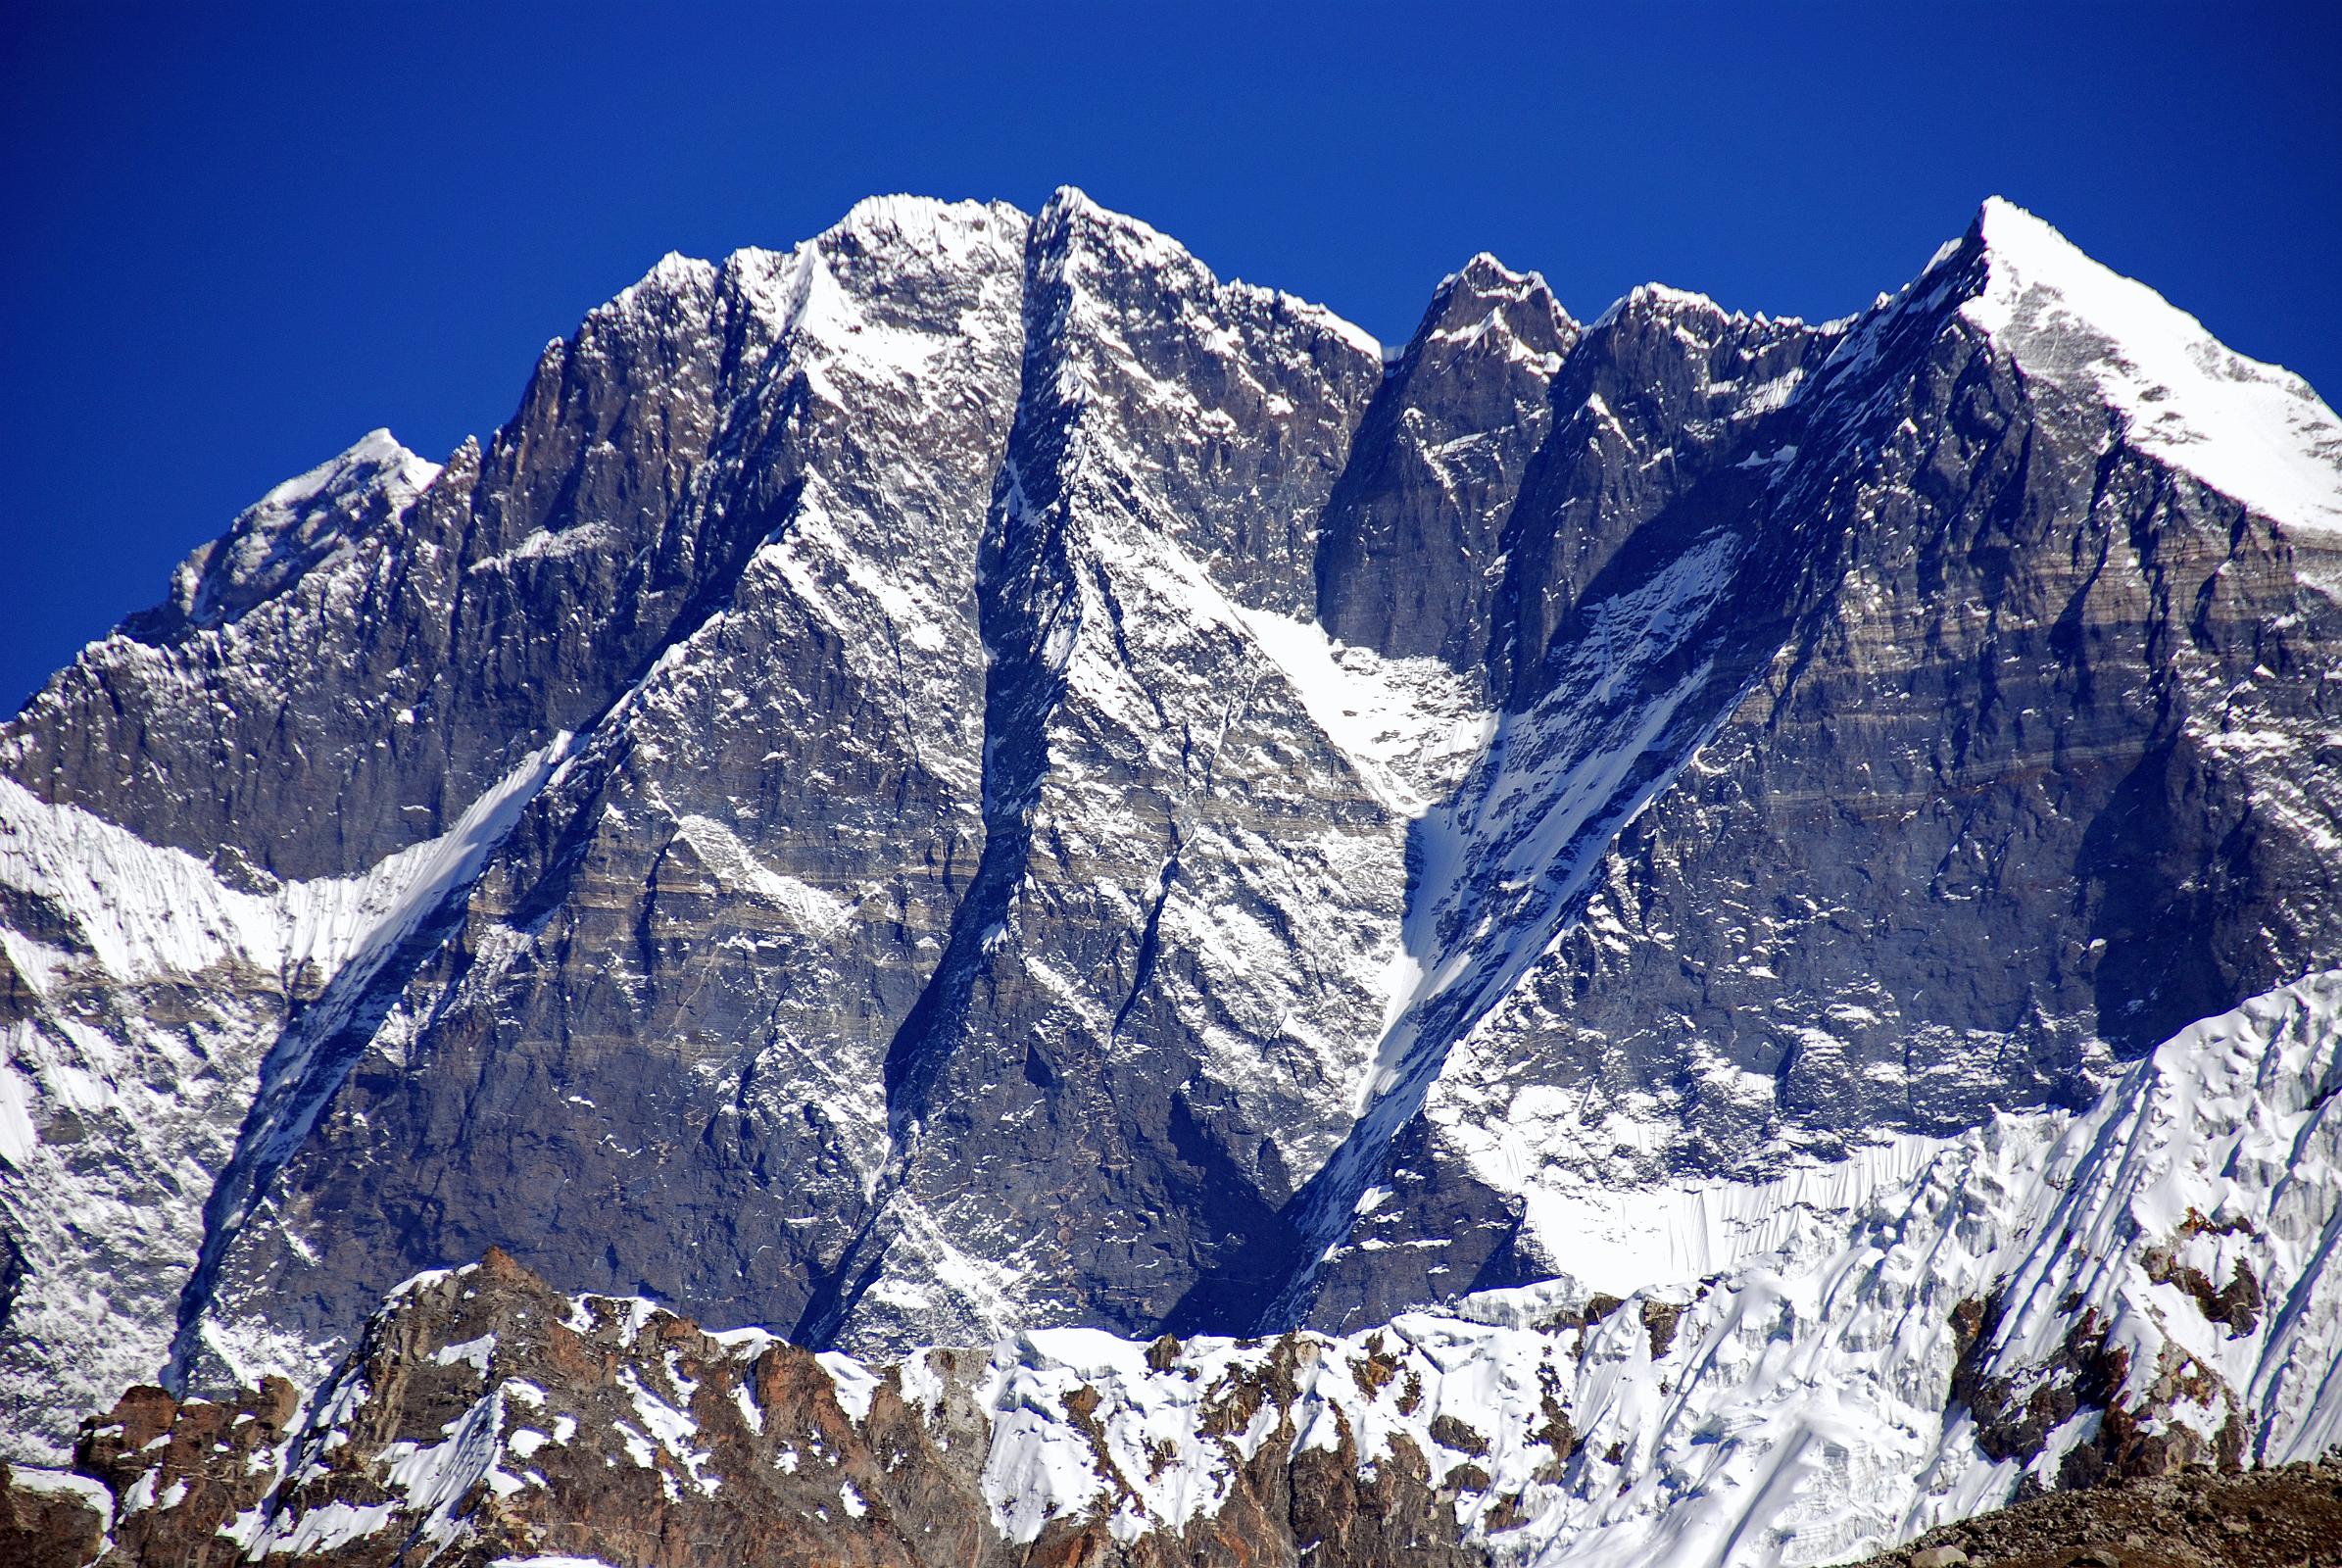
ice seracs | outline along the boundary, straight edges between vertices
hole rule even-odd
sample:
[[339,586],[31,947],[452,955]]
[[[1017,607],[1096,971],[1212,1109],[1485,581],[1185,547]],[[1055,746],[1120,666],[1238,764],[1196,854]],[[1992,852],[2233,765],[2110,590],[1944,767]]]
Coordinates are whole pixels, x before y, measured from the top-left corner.
[[[2125,1444],[2283,1463],[2342,1443],[2342,1408],[2326,1365],[2342,1316],[2342,1270],[2325,1245],[2342,1173],[2342,970],[2280,989],[2188,1030],[2128,1069],[2092,1109],[2005,1115],[1959,1137],[1914,1140],[1856,1183],[1687,1184],[1645,1207],[1642,1230],[1707,1222],[1711,1250],[1672,1255],[1648,1236],[1623,1299],[1575,1275],[1407,1313],[1353,1334],[1141,1342],[1081,1328],[1021,1331],[986,1348],[919,1350],[898,1359],[805,1354],[754,1331],[708,1337],[643,1299],[561,1298],[503,1259],[412,1280],[271,1446],[239,1469],[263,1479],[245,1530],[257,1541],[317,1544],[397,1530],[454,1545],[499,1527],[465,1497],[536,1492],[545,1517],[585,1516],[610,1466],[651,1471],[669,1506],[760,1510],[773,1488],[846,1499],[846,1516],[933,1525],[935,1456],[954,1452],[996,1540],[1022,1546],[1099,1526],[1116,1542],[1188,1534],[1246,1500],[1262,1473],[1332,1463],[1360,1479],[1420,1471],[1470,1543],[1500,1566],[1628,1568],[1646,1563],[1801,1568],[1854,1557],[2119,1458]],[[413,1390],[373,1380],[385,1347],[411,1345],[428,1373],[445,1441],[369,1446]],[[356,1512],[321,1486],[335,1467],[373,1477],[384,1499]],[[171,1509],[189,1494],[147,1485],[124,1507]]]

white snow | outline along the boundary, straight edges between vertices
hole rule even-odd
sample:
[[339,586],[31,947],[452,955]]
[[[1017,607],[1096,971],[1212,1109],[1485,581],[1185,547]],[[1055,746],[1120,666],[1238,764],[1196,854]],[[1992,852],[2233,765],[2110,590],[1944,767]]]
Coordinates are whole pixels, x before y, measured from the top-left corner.
[[859,1423],[866,1419],[879,1383],[878,1377],[857,1359],[840,1352],[829,1351],[820,1353],[817,1359],[834,1384],[839,1404],[851,1420]]
[[474,573],[509,570],[518,563],[561,559],[610,548],[617,542],[617,532],[604,523],[591,522],[561,530],[539,529],[529,534],[511,550],[476,560],[465,570]]
[[100,1515],[103,1529],[112,1530],[117,1500],[107,1487],[91,1478],[70,1472],[16,1464],[10,1471],[10,1481],[13,1488],[35,1494],[70,1494],[80,1499]]
[[379,427],[367,432],[349,448],[321,464],[271,488],[250,510],[290,512],[317,498],[354,468],[370,466],[390,469],[409,496],[427,487],[440,471],[439,466],[417,457],[396,440],[388,429]]
[[460,1362],[467,1363],[484,1375],[487,1371],[497,1344],[497,1336],[492,1333],[468,1341],[439,1348],[434,1353],[434,1363],[444,1367]]
[[[1354,1445],[1362,1476],[1408,1444],[1439,1482],[1480,1471],[1455,1501],[1457,1522],[1501,1564],[1550,1568],[1796,1568],[1855,1558],[2009,1498],[2027,1472],[2043,1480],[2097,1428],[2087,1407],[2029,1460],[1989,1461],[1949,1395],[1960,1306],[1998,1297],[1998,1325],[1981,1344],[1979,1369],[2025,1396],[2072,1365],[2074,1336],[2095,1323],[2130,1359],[2122,1399],[2202,1441],[2241,1420],[2253,1461],[2282,1463],[2342,1445],[2334,1347],[2342,1342],[2342,1268],[2328,1234],[2342,1205],[2342,970],[2281,988],[2184,1031],[2122,1072],[2088,1110],[2007,1113],[1957,1137],[1891,1139],[1834,1165],[1807,1162],[1765,1181],[1537,1188],[1552,1121],[1526,1114],[1484,1158],[1512,1160],[1511,1187],[1531,1196],[1530,1222],[1571,1272],[1535,1286],[1482,1294],[1348,1335],[1188,1340],[1157,1369],[1149,1346],[1081,1327],[1023,1331],[948,1373],[923,1352],[891,1369],[833,1351],[817,1357],[849,1421],[867,1423],[876,1388],[891,1377],[932,1424],[970,1401],[990,1428],[979,1483],[996,1528],[1013,1544],[1098,1508],[1119,1542],[1213,1515],[1228,1503],[1238,1469],[1272,1444],[1282,1455]],[[541,1407],[546,1396],[515,1381],[489,1392],[432,1445],[391,1444],[380,1466],[394,1502],[276,1518],[255,1547],[323,1549],[393,1523],[442,1542],[464,1527],[449,1505],[469,1487],[517,1488],[496,1462],[578,1436],[573,1418],[499,1437],[508,1400]],[[650,1378],[679,1379],[673,1319],[648,1303],[579,1297],[565,1316],[593,1328],[634,1408],[608,1431],[637,1463],[716,1496],[723,1477],[691,1417],[650,1391]],[[2220,1282],[2249,1269],[2266,1300],[2243,1333],[2215,1322],[2169,1279],[2172,1257]],[[355,1381],[318,1394],[282,1473],[310,1474],[368,1396]],[[719,1342],[741,1372],[771,1341],[747,1330]],[[774,1462],[793,1472],[810,1434],[775,1434]],[[841,1479],[839,1504],[851,1518],[870,1509],[864,1491]],[[476,1339],[431,1351],[442,1365],[472,1358]],[[1584,1322],[1596,1290],[1624,1300]],[[122,1507],[168,1506],[134,1488]]]
[[1351,764],[1374,797],[1407,817],[1421,814],[1453,784],[1462,767],[1482,751],[1495,727],[1493,714],[1479,707],[1471,683],[1435,659],[1387,659],[1368,649],[1337,643],[1319,624],[1229,604],[1226,608],[1274,663],[1318,727]]
[[337,1500],[326,1502],[300,1515],[290,1529],[270,1529],[264,1538],[268,1550],[294,1556],[326,1553],[357,1540],[376,1534],[391,1524],[400,1511],[396,1501],[360,1505]]
[[[448,833],[392,855],[358,876],[283,883],[264,894],[232,888],[190,854],[155,846],[78,808],[45,803],[11,779],[0,778],[0,886],[47,904],[72,935],[55,948],[1,932],[0,947],[32,993],[30,1013],[0,1028],[0,1206],[30,1264],[12,1326],[16,1350],[0,1353],[0,1396],[67,1416],[67,1400],[98,1409],[122,1386],[154,1378],[166,1355],[179,1291],[203,1235],[202,1203],[227,1162],[265,1078],[285,1078],[288,1006],[368,975],[419,922],[469,882],[566,752],[566,735],[528,756],[470,806]],[[203,1338],[234,1366],[317,1376],[317,1357],[269,1337],[265,1325],[206,1325]],[[134,1000],[147,987],[192,987],[210,1000],[191,1021],[150,1020]],[[114,1153],[92,1170],[73,1144],[42,1145],[39,1129],[67,1111]],[[7,1433],[12,1458],[62,1458],[71,1430]],[[83,1000],[93,988],[133,1001],[94,1014]],[[330,1008],[319,1002],[309,1020],[322,1023]]]
[[201,974],[230,960],[274,973],[314,964],[323,979],[400,941],[419,918],[471,877],[566,752],[573,738],[565,733],[527,757],[473,803],[446,835],[395,853],[356,877],[285,883],[268,895],[228,888],[206,864],[184,851],[155,847],[76,807],[47,804],[10,778],[0,777],[0,884],[59,905],[109,975],[125,982]]
[[12,1065],[0,1061],[0,1160],[21,1170],[27,1168],[38,1140],[27,1109],[33,1090]]
[[678,836],[690,845],[723,887],[759,899],[781,910],[794,922],[813,935],[828,936],[853,916],[853,904],[799,878],[769,869],[727,826],[704,814],[688,813],[676,817]]
[[[1601,1274],[1467,1298],[1450,1314],[1420,1312],[1343,1339],[1300,1335],[1294,1447],[1331,1444],[1337,1409],[1369,1465],[1402,1433],[1444,1474],[1467,1458],[1433,1442],[1430,1423],[1450,1412],[1486,1442],[1489,1491],[1458,1502],[1468,1525],[1500,1495],[1515,1498],[1529,1522],[1487,1538],[1499,1562],[1620,1568],[1633,1564],[1814,1564],[1857,1556],[2009,1497],[2025,1466],[1983,1459],[1965,1417],[1947,1411],[1955,1304],[2002,1289],[2007,1310],[1986,1370],[2025,1382],[2054,1374],[2065,1339],[2089,1310],[2131,1354],[2133,1398],[2178,1354],[2211,1374],[2217,1393],[2165,1417],[2207,1436],[2240,1410],[2261,1462],[2311,1456],[2342,1441],[2342,1396],[2332,1386],[2333,1346],[2342,1342],[2342,1275],[2323,1241],[2342,1198],[2342,972],[2307,979],[2186,1031],[2125,1073],[2089,1112],[2008,1115],[1959,1138],[1893,1140],[1837,1166],[1804,1166],[1773,1182],[1570,1194],[1538,1218],[1557,1253]],[[1108,1458],[1138,1499],[1115,1532],[1180,1524],[1225,1500],[1230,1464],[1277,1427],[1259,1420],[1226,1446],[1201,1437],[1200,1411],[1223,1383],[1255,1372],[1276,1348],[1195,1339],[1164,1374],[1147,1370],[1144,1347],[1093,1331],[1051,1329],[1003,1343],[979,1388],[995,1430],[984,1481],[999,1529],[1018,1543],[1105,1494],[1092,1441],[1065,1401],[1091,1389]],[[2145,1254],[2185,1234],[2215,1280],[2243,1261],[2269,1296],[2254,1332],[2234,1337],[2151,1272]],[[1581,1440],[1559,1480],[1538,1479],[1550,1456],[1537,1442],[1547,1389],[1558,1393]],[[1604,1281],[1628,1287],[1626,1302],[1588,1330],[1552,1326]],[[1371,1397],[1349,1369],[1376,1345],[1396,1352],[1401,1373]],[[1644,1303],[1681,1310],[1672,1345],[1654,1355]],[[2083,1420],[2062,1428],[2032,1469],[2044,1473],[2092,1428]],[[1586,1201],[1599,1204],[1596,1246],[1571,1218]],[[1411,1374],[1421,1400],[1402,1412],[1394,1396]]]
[[[719,1479],[708,1469],[711,1455],[692,1443],[699,1435],[698,1423],[684,1410],[679,1409],[647,1388],[631,1365],[619,1368],[618,1380],[631,1398],[635,1412],[658,1445],[686,1472],[698,1490],[705,1495],[714,1495]],[[621,1430],[629,1434],[628,1446],[638,1465],[652,1467],[650,1444],[631,1434],[632,1428],[621,1422]]]
[[2094,392],[2122,416],[2130,442],[2279,523],[2319,534],[2342,531],[2342,420],[2298,375],[2235,353],[2147,286],[2114,272],[2082,253],[2044,220],[1996,197],[1985,204],[1981,217],[1988,279],[1984,292],[1963,305],[1961,314],[2012,356],[2028,375]]

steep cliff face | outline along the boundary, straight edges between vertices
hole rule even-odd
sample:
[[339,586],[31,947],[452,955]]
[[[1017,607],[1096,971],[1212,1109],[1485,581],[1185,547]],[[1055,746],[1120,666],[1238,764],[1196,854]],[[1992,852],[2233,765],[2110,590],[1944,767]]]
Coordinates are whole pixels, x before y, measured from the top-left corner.
[[[510,426],[434,468],[380,433],[268,495],[174,576],[170,601],[89,649],[0,734],[1,1389],[13,1455],[57,1460],[78,1415],[158,1375],[181,1392],[326,1380],[397,1281],[503,1249],[556,1291],[646,1296],[821,1349],[893,1356],[1043,1329],[1366,1337],[1395,1315],[1498,1291],[1516,1327],[1628,1297],[1653,1367],[1711,1298],[1752,1322],[1757,1262],[1810,1280],[1954,1148],[1993,1156],[2010,1114],[2062,1138],[2204,1019],[2342,960],[2333,699],[2342,542],[2342,423],[2297,379],[2227,353],[2191,320],[1998,202],[1897,295],[1826,326],[1741,316],[1651,286],[1581,328],[1536,278],[1480,257],[1446,281],[1400,352],[1293,298],[1217,278],[1172,240],[1064,191],[1039,212],[885,198],[792,252],[665,262],[544,355]],[[1643,1549],[1699,1512],[1658,1427],[1616,1411],[1619,1475],[1455,1509],[1445,1460],[1357,1466],[1356,1509]],[[1774,1546],[1801,1561],[2058,1478],[1987,1412],[1926,1451],[1882,1440],[1856,1468],[1918,1491]],[[2047,1361],[1984,1368],[1930,1331],[1895,1396],[1921,1410],[2019,1408]],[[2064,1352],[2115,1426],[2164,1434],[2202,1381],[2132,1395],[2085,1330]],[[1719,1213],[1821,1192],[1812,1231],[1678,1224],[1692,1193]],[[1823,1334],[1949,1305],[1857,1292],[1800,1307]],[[1290,1534],[1300,1495],[1283,1459],[1244,1486]],[[2300,1147],[2235,1181],[2325,1193]],[[2272,1384],[2220,1372],[2268,1431]],[[2256,1290],[2318,1270],[2256,1253]],[[1570,1381],[1580,1431],[1607,1394]]]
[[[2333,943],[2332,854],[2341,803],[2331,760],[2336,606],[2325,590],[2339,537],[2318,508],[2265,482],[2258,512],[2175,464],[2218,446],[2230,401],[2316,413],[2306,389],[2229,363],[2191,320],[2090,263],[2030,217],[1996,205],[1903,294],[1830,335],[1780,411],[1752,425],[1745,456],[1651,514],[1573,601],[1575,623],[1545,659],[1547,694],[1503,732],[1457,820],[1514,830],[1502,746],[1550,711],[1581,728],[1653,641],[1635,608],[1699,562],[1707,630],[1667,639],[1707,715],[1695,759],[1579,874],[1577,899],[1486,927],[1512,882],[1466,877],[1445,919],[1473,932],[1468,985],[1501,956],[1500,984],[1471,995],[1448,1027],[1422,1127],[1395,1163],[1405,1200],[1380,1209],[1375,1255],[1351,1255],[1320,1317],[1348,1323],[1434,1289],[1428,1270],[1475,1271],[1497,1237],[1513,1270],[1564,1268],[1578,1226],[1566,1194],[1691,1170],[1744,1178],[1811,1157],[1835,1159],[1889,1131],[1946,1132],[2018,1105],[2088,1103],[2111,1067],[2191,1021],[2318,964]],[[2174,370],[2153,409],[2183,411],[2201,436],[2156,443],[2094,368],[2120,355]],[[1387,1248],[1397,1248],[1428,1275],[1388,1284]],[[2070,322],[2049,340],[2009,331],[2006,318]],[[2092,320],[2131,313],[2119,355]],[[2304,463],[2333,463],[2329,421]]]
[[1138,1330],[1158,1321],[1201,1261],[1260,1219],[1340,1129],[1359,1047],[1380,1016],[1377,961],[1404,888],[1401,815],[1372,790],[1311,707],[1314,681],[1353,682],[1402,706],[1432,703],[1371,663],[1343,676],[1321,633],[1292,616],[1306,601],[1315,525],[1380,370],[1373,345],[1309,307],[1212,277],[1159,234],[1069,200],[1038,220],[1023,405],[985,546],[991,663],[987,856],[919,1010],[892,1045],[886,1082],[899,1151],[882,1218],[852,1262],[858,1276],[819,1333],[883,1344],[931,1337],[938,1321],[981,1339],[1020,1322],[1091,1321]]
[[[734,528],[739,495],[764,496],[747,564],[609,712],[577,741],[433,948],[308,1054],[280,1111],[265,1095],[211,1224],[210,1280],[232,1300],[316,1303],[251,1312],[273,1330],[330,1336],[346,1292],[374,1292],[447,1250],[474,1253],[503,1237],[565,1238],[537,1260],[567,1278],[718,1301],[741,1318],[791,1324],[866,1213],[890,1145],[881,1082],[890,1040],[915,1005],[985,849],[985,664],[976,592],[980,530],[1014,411],[1026,220],[992,209],[875,203],[792,257],[735,256],[725,272],[755,281],[773,346],[757,401],[733,410],[724,479],[698,477],[703,532]],[[184,1366],[207,1353],[191,1309],[177,1350]],[[300,1142],[278,1139],[269,1125],[316,1117]],[[347,1227],[346,1213],[381,1214],[378,1226]]]
[[[1604,573],[1636,571],[1638,559],[1694,544],[1717,520],[1744,521],[1747,486],[1731,481],[1754,432],[1796,396],[1809,364],[1834,347],[1842,327],[1813,328],[1795,320],[1729,315],[1704,297],[1651,284],[1632,292],[1592,324],[1552,388],[1552,433],[1537,452],[1502,532],[1502,563],[1487,658],[1492,680],[1516,710],[1528,708],[1553,688],[1554,664],[1585,637],[1584,607],[1613,580]],[[1669,514],[1706,485],[1709,493]]]
[[1552,384],[1582,335],[1539,275],[1513,273],[1485,253],[1441,284],[1411,341],[1391,366],[1358,431],[1351,460],[1330,501],[1317,550],[1317,618],[1332,638],[1396,657],[1436,657],[1466,677],[1485,682],[1491,614],[1506,557],[1502,534],[1527,470],[1552,427]]

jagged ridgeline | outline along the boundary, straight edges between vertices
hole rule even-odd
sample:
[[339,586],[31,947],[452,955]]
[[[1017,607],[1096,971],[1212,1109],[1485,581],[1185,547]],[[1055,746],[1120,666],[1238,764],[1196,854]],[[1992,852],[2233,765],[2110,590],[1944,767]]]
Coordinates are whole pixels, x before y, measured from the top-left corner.
[[1474,258],[1392,350],[1314,305],[1214,275],[1169,238],[1062,190],[1041,210],[883,198],[795,250],[665,262],[543,353],[511,423],[435,466],[379,432],[266,496],[0,732],[0,1432],[9,1460],[62,1465],[81,1420],[148,1382],[41,1496],[104,1485],[122,1561],[176,1553],[568,1552],[645,1568],[741,1496],[772,1516],[721,1549],[793,1562],[772,1540],[846,1542],[875,1563],[1059,1550],[1211,1563],[1260,1544],[1329,1561],[1750,1562],[1841,1560],[2018,1494],[2196,1462],[2282,1463],[2342,1444],[2341,1112],[2342,422],[2310,391],[1997,201],[1900,291],[1838,322],[1751,318],[1653,285],[1580,323],[1535,275]]

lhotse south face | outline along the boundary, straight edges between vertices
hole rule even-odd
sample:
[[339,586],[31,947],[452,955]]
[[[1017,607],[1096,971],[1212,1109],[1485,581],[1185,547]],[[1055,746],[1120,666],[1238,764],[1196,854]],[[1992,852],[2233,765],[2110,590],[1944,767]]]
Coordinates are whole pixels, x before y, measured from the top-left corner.
[[[448,1545],[490,1539],[442,1469],[363,1502],[301,1493],[302,1463],[366,1408],[397,1427],[439,1405],[511,1448],[512,1370],[481,1353],[418,1405],[361,1371],[390,1333],[436,1354],[458,1309],[402,1281],[482,1258],[500,1301],[648,1298],[705,1324],[756,1325],[822,1360],[755,1344],[717,1381],[828,1378],[790,1396],[837,1444],[877,1442],[857,1380],[893,1380],[889,1420],[964,1437],[951,1528],[1002,1551],[1095,1525],[1123,1549],[1209,1552],[1254,1527],[1380,1550],[1363,1527],[1302,1520],[1290,1494],[1344,1474],[1344,1504],[1510,1561],[1832,1561],[2014,1495],[2203,1458],[2277,1464],[2342,1444],[2332,1250],[2342,842],[2342,422],[2312,393],[1998,200],[1902,290],[1839,322],[1751,318],[1653,285],[1580,323],[1536,276],[1475,257],[1391,351],[1315,305],[1214,275],[1170,238],[1063,190],[1040,211],[881,197],[793,251],[667,260],[543,353],[511,423],[433,466],[379,432],[267,496],[0,729],[0,1426],[11,1461],[62,1464],[80,1421],[140,1382],[220,1397],[277,1376],[297,1395],[235,1500],[239,1550],[323,1551],[317,1507],[370,1507]],[[580,1384],[571,1422],[685,1519],[739,1456],[652,1421],[642,1459]],[[849,1535],[922,1517],[870,1462],[821,1525]],[[655,1396],[684,1420],[708,1374],[680,1372]]]

